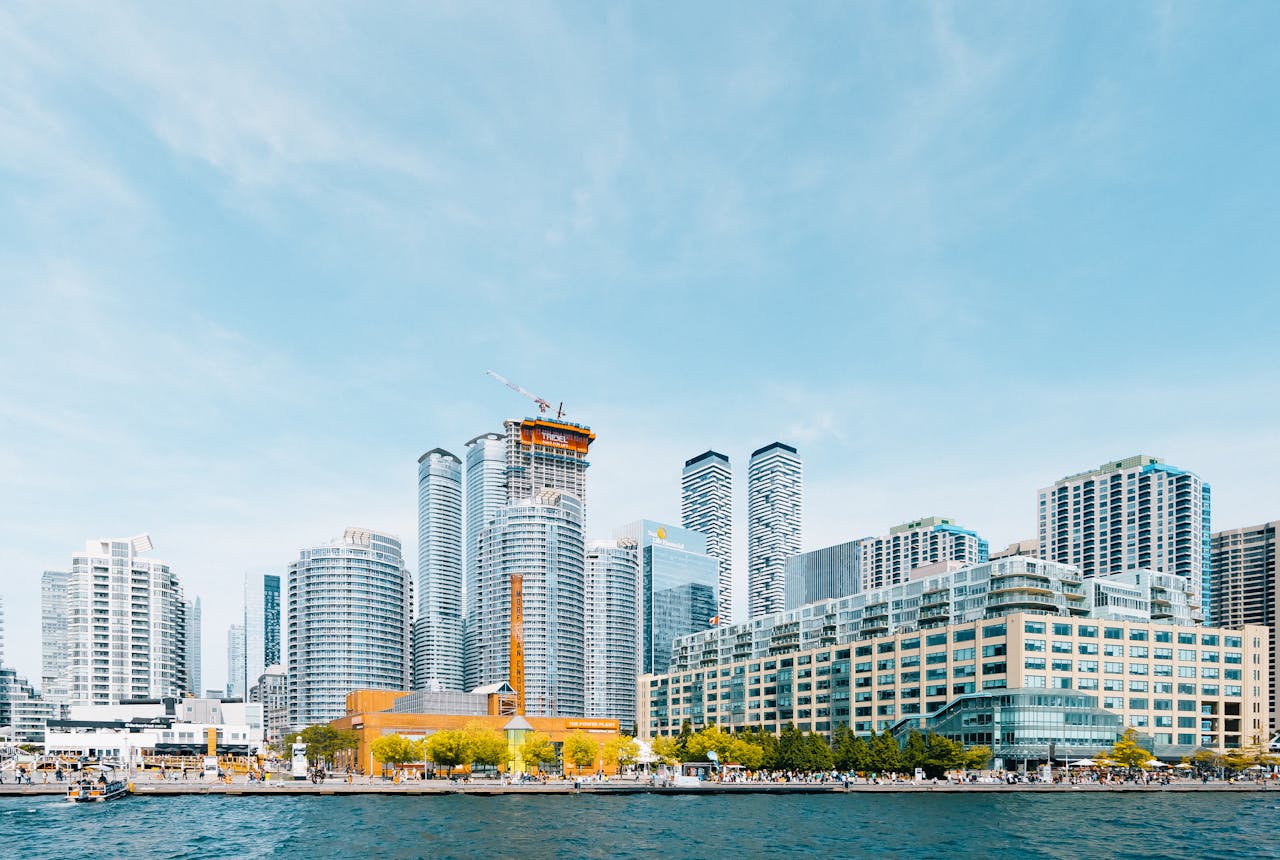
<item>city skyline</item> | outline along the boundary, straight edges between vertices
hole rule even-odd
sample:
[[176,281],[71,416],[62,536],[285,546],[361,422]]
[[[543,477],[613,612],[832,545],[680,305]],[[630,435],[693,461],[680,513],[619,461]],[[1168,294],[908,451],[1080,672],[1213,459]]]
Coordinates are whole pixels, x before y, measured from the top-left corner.
[[[203,685],[225,683],[225,630],[242,615],[239,583],[247,570],[284,571],[299,551],[354,524],[417,541],[414,460],[438,443],[449,449],[530,406],[483,375],[492,367],[594,428],[587,540],[640,518],[680,523],[680,464],[711,448],[733,462],[733,509],[744,512],[749,452],[778,439],[804,455],[804,551],[876,534],[930,513],[948,514],[998,547],[1036,537],[1035,492],[1072,473],[1143,452],[1194,471],[1213,487],[1213,531],[1274,521],[1280,352],[1265,322],[1278,311],[1273,103],[1252,82],[1275,79],[1276,9],[1132,5],[1102,31],[1086,10],[1064,8],[1051,27],[1033,9],[986,17],[947,10],[833,9],[820,20],[765,7],[750,16],[702,6],[677,25],[657,9],[526,9],[510,15],[366,12],[361,27],[297,28],[217,10],[83,8],[73,17],[39,5],[0,14],[0,110],[13,119],[0,154],[0,292],[8,309],[0,344],[0,593],[8,607],[6,661],[32,680],[41,676],[40,579],[91,539],[147,533],[203,610]],[[735,618],[746,617],[745,518],[734,529]],[[316,53],[334,58],[322,81],[312,78]]]

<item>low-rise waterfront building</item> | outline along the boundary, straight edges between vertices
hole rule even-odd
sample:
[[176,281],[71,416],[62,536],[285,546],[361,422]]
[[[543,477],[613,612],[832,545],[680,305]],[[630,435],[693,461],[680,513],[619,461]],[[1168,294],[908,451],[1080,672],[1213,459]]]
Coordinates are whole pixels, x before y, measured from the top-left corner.
[[1075,692],[1100,698],[1100,706],[1149,737],[1157,756],[1178,756],[1202,747],[1224,750],[1266,741],[1265,709],[1269,694],[1268,629],[1257,625],[1230,630],[1198,626],[1198,583],[1184,577],[1141,570],[1086,581],[1074,566],[1014,557],[986,563],[683,637],[674,644],[670,672],[640,678],[640,731],[647,736],[678,733],[685,719],[696,729],[712,721],[724,728],[779,730],[788,723],[824,734],[844,723],[860,734],[891,729],[903,718],[934,718],[959,697],[1006,689]]
[[[505,733],[508,746],[508,757],[501,767],[508,773],[535,769],[524,764],[519,752],[520,746],[531,732],[546,733],[555,748],[559,759],[563,742],[573,732],[584,732],[599,745],[600,752],[595,764],[587,768],[590,773],[601,769],[606,773],[615,773],[616,769],[603,760],[603,746],[620,735],[618,721],[613,719],[560,716],[555,717],[521,716],[515,713],[516,691],[503,681],[465,694],[460,692],[356,690],[347,697],[347,715],[331,722],[332,727],[356,732],[360,742],[350,764],[363,773],[377,773],[380,767],[373,757],[371,743],[384,735],[396,734],[415,740],[423,739],[441,730],[458,730],[474,724]],[[560,769],[562,762],[544,769]]]
[[253,755],[264,751],[262,704],[231,700],[164,697],[157,699],[128,699],[112,705],[72,705],[66,718],[49,720],[43,745],[47,754],[91,758],[121,764],[142,764],[144,758],[154,756],[200,756],[206,754],[210,732],[214,732],[216,752],[220,755]]

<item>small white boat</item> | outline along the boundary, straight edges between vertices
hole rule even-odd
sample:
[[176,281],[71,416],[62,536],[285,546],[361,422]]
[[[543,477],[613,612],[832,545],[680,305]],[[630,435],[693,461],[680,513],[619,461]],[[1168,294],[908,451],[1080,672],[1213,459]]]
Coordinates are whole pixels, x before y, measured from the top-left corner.
[[128,784],[124,779],[109,778],[104,772],[96,780],[88,776],[72,780],[68,787],[66,796],[68,801],[77,802],[101,802],[123,798],[129,793]]

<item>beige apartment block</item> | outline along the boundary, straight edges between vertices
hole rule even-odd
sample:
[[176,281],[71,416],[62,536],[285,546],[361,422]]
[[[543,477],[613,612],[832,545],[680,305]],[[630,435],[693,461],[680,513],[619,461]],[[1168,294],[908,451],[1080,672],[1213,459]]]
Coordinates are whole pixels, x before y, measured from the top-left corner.
[[927,717],[960,695],[1009,689],[1073,691],[1097,697],[1098,705],[1153,739],[1156,754],[1169,759],[1203,747],[1220,750],[1251,746],[1268,741],[1269,667],[1269,628],[1249,624],[1238,630],[1019,612],[1005,616],[690,669],[674,674],[642,676],[639,682],[640,735],[677,734],[687,719],[695,730],[711,722],[728,729],[759,728],[776,733],[789,722],[804,730],[828,733],[841,723],[860,733],[886,730],[904,718]]

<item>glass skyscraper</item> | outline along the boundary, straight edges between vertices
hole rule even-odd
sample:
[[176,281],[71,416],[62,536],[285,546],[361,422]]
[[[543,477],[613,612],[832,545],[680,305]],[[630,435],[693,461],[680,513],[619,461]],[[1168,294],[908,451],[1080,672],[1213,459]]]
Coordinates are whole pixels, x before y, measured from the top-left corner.
[[641,615],[642,619],[640,652],[641,671],[648,673],[664,671],[670,659],[672,643],[678,637],[708,629],[718,612],[719,561],[706,553],[707,536],[695,531],[649,520],[640,520],[617,529],[614,534],[618,540],[634,541],[639,554]]
[[238,679],[237,690],[247,691],[257,684],[267,667],[280,664],[280,578],[276,575],[260,573],[249,573],[245,575],[244,594],[244,646],[243,677]]
[[682,477],[681,517],[683,527],[703,533],[707,539],[707,552],[719,562],[718,588],[718,624],[729,624],[732,619],[733,587],[732,564],[732,474],[728,457],[715,451],[707,451],[685,462]]
[[463,691],[463,549],[462,478],[461,461],[450,452],[437,448],[422,455],[418,462],[418,613],[413,629],[413,686],[414,690]]
[[755,617],[785,608],[785,562],[787,558],[800,552],[802,528],[802,463],[795,448],[780,442],[775,442],[752,452],[748,469],[748,569],[750,617]]
[[482,530],[494,520],[499,509],[508,502],[506,482],[506,436],[495,432],[478,435],[466,444],[465,513],[466,544],[465,575],[466,582],[464,644],[464,689],[469,691],[481,685],[480,662],[477,658],[477,634],[481,626],[478,616],[479,607],[490,602],[480,590],[478,576],[479,542]]
[[401,543],[395,536],[359,528],[348,528],[341,539],[301,551],[298,561],[290,563],[287,588],[288,646],[288,692],[289,724],[296,729],[344,716],[347,694],[356,689],[405,689],[409,686],[410,622],[413,596],[410,575],[403,565]]

